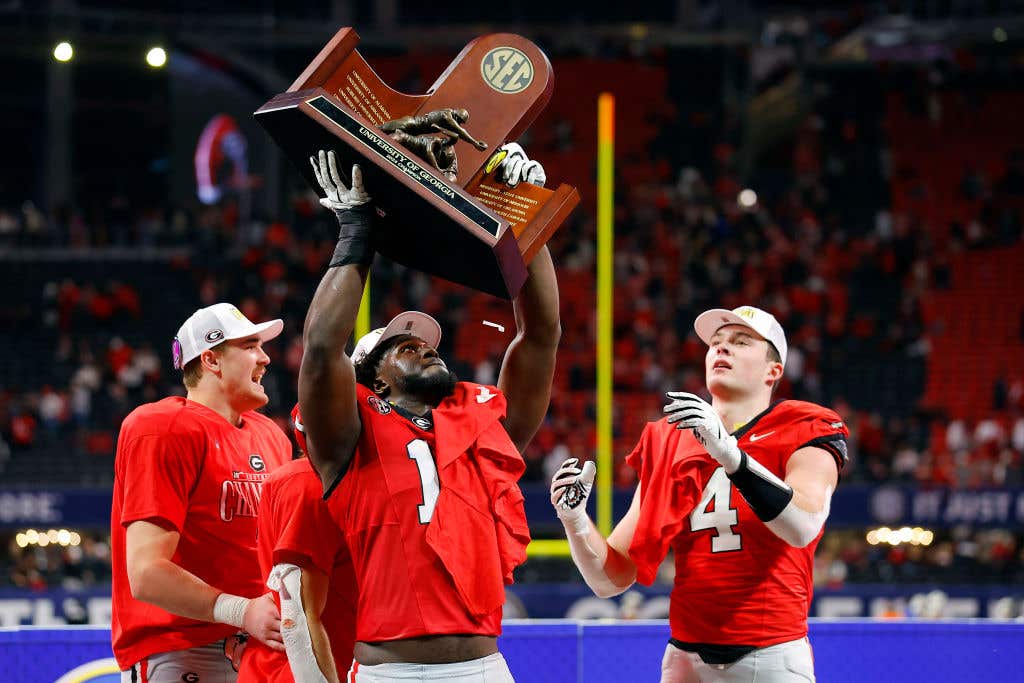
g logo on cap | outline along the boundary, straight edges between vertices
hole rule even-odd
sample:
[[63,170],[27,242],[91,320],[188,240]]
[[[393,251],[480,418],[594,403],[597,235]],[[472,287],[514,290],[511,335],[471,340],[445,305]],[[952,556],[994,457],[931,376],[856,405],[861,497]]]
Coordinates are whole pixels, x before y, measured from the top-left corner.
[[219,329],[214,329],[207,332],[205,336],[205,340],[209,343],[215,343],[221,341],[225,335],[223,331]]

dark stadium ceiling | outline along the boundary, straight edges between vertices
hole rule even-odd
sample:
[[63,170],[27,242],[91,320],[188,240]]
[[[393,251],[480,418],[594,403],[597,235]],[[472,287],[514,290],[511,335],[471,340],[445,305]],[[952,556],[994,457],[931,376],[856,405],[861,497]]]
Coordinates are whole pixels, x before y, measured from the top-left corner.
[[744,51],[757,46],[798,46],[804,65],[837,65],[889,60],[924,63],[947,58],[955,47],[996,56],[999,61],[1024,63],[1024,0],[917,0],[913,2],[758,2],[754,0],[679,0],[633,3],[568,0],[548,4],[515,0],[491,4],[456,0],[425,4],[422,0],[269,0],[214,2],[199,0],[121,3],[113,0],[0,0],[0,60],[6,55],[21,60],[47,60],[53,44],[64,39],[84,46],[80,58],[112,63],[137,60],[140,46],[159,44],[224,70],[262,90],[272,86],[308,60],[340,26],[355,25],[360,35],[363,54],[429,50],[457,50],[479,34],[500,31],[524,33],[553,55],[640,56],[662,48],[723,47]]
[[601,41],[640,42],[650,45],[731,45],[762,42],[781,33],[788,39],[835,40],[855,28],[868,40],[894,44],[919,41],[958,41],[992,36],[995,29],[1002,29],[1010,40],[1019,40],[1024,26],[1024,0],[912,0],[813,2],[809,0],[656,0],[640,2],[597,0],[564,0],[542,4],[531,0],[504,0],[496,4],[465,0],[446,0],[432,3],[421,0],[167,0],[140,2],[106,0],[0,0],[0,38],[3,42],[58,33],[104,37],[111,40],[185,39],[238,47],[275,48],[318,46],[341,25],[355,25],[365,45],[409,48],[462,46],[469,38],[492,31],[516,31],[547,38],[552,47],[581,48]]

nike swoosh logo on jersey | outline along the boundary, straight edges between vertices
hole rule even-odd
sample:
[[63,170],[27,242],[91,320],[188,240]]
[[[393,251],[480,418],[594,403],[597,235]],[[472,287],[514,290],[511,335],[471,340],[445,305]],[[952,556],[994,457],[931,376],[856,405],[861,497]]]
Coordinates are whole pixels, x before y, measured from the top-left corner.
[[476,396],[477,403],[482,404],[494,398],[498,394],[491,393],[489,389],[485,387],[479,387],[480,394]]
[[755,442],[774,434],[774,430],[766,433],[757,435],[752,433],[748,441]]

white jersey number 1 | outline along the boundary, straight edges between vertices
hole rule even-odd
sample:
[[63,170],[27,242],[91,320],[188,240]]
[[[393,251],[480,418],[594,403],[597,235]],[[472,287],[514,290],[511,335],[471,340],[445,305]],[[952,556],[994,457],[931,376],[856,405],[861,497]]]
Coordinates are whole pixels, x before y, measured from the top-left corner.
[[713,553],[734,551],[742,549],[741,536],[733,531],[738,522],[738,514],[736,509],[730,507],[731,483],[723,468],[719,466],[710,478],[703,492],[701,499],[689,517],[691,532],[716,529],[716,534],[711,537]]
[[432,518],[439,494],[439,480],[435,462],[427,442],[421,439],[414,439],[407,444],[408,457],[416,462],[421,485],[423,503],[417,506],[420,524],[428,524]]

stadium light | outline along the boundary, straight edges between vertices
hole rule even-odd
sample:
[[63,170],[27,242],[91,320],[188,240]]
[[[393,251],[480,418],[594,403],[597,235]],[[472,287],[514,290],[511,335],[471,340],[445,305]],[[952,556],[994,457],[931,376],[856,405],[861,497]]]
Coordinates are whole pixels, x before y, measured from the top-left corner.
[[33,529],[28,529],[15,535],[15,543],[22,548],[32,545],[37,545],[41,547],[46,547],[50,545],[59,545],[63,547],[81,545],[82,537],[78,532],[65,529],[50,529],[44,532]]
[[146,61],[148,65],[154,68],[161,68],[167,63],[167,55],[165,50],[161,47],[157,46],[150,49],[146,55]]
[[54,46],[53,55],[56,60],[60,62],[67,62],[72,59],[74,52],[72,45],[68,41],[63,41]]
[[928,546],[934,541],[934,532],[920,527],[903,527],[899,529],[891,529],[887,527],[869,530],[866,535],[866,541],[871,545],[888,544],[894,546],[905,544]]

